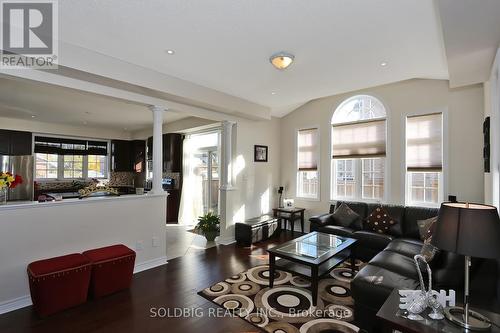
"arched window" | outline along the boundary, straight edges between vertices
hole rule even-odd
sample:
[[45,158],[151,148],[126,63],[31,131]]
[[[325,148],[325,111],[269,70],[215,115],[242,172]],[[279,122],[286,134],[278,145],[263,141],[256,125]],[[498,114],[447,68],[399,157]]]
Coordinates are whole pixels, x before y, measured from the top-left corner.
[[384,105],[375,97],[367,95],[356,95],[342,102],[337,108],[333,114],[331,122],[332,126],[332,180],[331,195],[332,199],[348,199],[380,201],[384,199],[386,182],[385,180],[386,134],[386,111]]

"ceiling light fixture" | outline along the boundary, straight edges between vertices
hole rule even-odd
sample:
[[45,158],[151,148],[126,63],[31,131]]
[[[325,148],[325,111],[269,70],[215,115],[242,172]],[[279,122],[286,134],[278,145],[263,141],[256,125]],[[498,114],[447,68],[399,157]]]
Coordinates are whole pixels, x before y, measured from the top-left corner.
[[174,55],[175,53],[175,51],[170,49],[166,50],[166,53],[170,55]]
[[284,52],[279,52],[275,54],[274,54],[270,57],[270,61],[272,65],[276,68],[280,70],[283,70],[287,68],[293,63],[294,59],[294,55]]
[[276,95],[276,92],[271,92],[271,95]]
[[35,118],[36,116],[35,115],[31,115],[31,118]]
[[389,64],[388,63],[384,61],[385,62],[381,62],[380,65],[380,66],[385,67]]

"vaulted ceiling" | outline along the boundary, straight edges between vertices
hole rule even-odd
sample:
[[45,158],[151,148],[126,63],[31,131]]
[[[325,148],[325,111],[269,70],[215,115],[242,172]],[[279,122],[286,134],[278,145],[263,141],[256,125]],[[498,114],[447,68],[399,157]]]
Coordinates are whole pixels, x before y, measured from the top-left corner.
[[[242,116],[252,119],[269,119],[270,115],[280,117],[313,99],[413,78],[449,79],[451,88],[488,80],[492,62],[500,41],[500,0],[249,0],[245,1],[225,0],[87,0],[59,0],[60,63],[65,69],[59,72],[30,74],[21,70],[13,76],[35,79],[63,86],[67,84],[76,89],[91,87],[86,92],[105,93],[95,83],[112,88],[112,97],[123,98],[117,89],[124,89],[133,94],[142,94],[142,106],[164,99],[174,103],[164,105],[175,111],[197,113],[190,115],[203,116],[205,112],[214,120],[220,120],[227,116]],[[289,69],[282,71],[274,70],[268,58],[277,51],[286,51],[295,55],[295,61]],[[2,74],[11,75],[8,71],[0,70]],[[92,85],[79,84],[88,80]]]
[[[440,24],[433,0],[273,0],[236,1],[232,0],[177,0],[127,1],[119,0],[97,1],[66,0],[60,2],[60,37],[62,41],[88,49],[260,104],[272,108],[273,115],[280,116],[301,104],[319,97],[417,77],[447,79],[448,73]],[[272,53],[284,50],[296,55],[296,62],[287,71],[278,71],[271,66],[268,60]],[[174,56],[166,54],[167,49],[175,50]]]

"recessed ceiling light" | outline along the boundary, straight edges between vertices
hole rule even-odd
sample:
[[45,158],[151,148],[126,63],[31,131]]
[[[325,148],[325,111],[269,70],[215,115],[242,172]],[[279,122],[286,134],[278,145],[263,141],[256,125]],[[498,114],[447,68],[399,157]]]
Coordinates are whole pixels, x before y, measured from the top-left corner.
[[385,62],[381,62],[380,65],[380,66],[385,67],[389,64],[388,63],[384,61]]
[[169,50],[166,50],[166,53],[170,55],[174,55],[175,53],[175,51],[171,49],[167,49]]
[[36,116],[35,115],[31,115],[31,118],[35,118]]
[[294,55],[284,52],[279,52],[275,54],[274,54],[270,57],[270,61],[272,65],[276,68],[280,70],[283,70],[287,68],[293,63],[294,59]]
[[276,95],[276,92],[271,92],[271,95]]

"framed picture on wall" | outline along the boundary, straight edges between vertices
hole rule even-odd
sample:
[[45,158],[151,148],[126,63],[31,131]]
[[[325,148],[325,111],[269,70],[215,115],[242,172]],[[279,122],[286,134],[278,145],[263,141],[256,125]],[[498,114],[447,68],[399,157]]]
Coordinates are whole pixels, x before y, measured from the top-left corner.
[[255,145],[254,148],[254,162],[268,162],[268,146],[259,145]]

